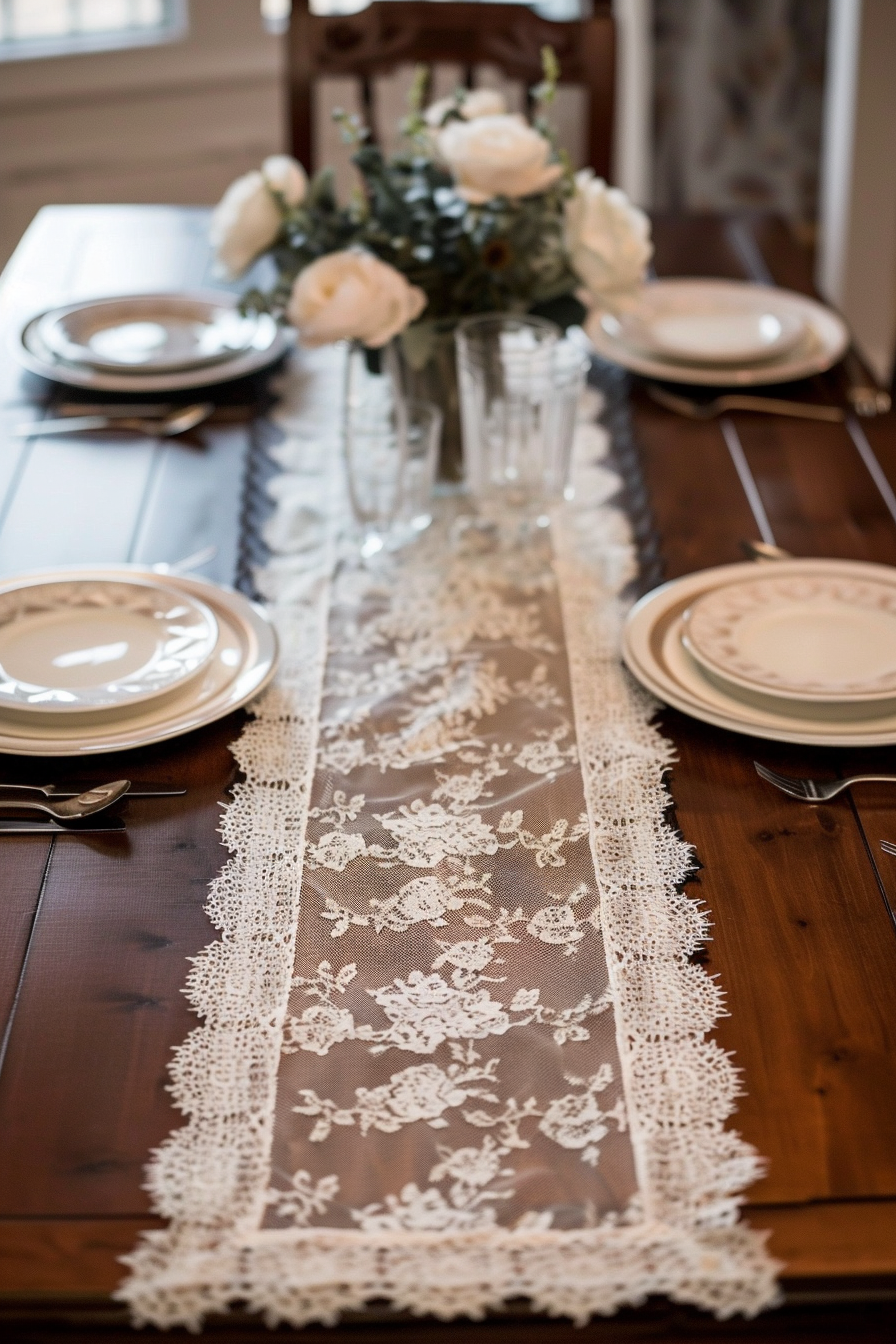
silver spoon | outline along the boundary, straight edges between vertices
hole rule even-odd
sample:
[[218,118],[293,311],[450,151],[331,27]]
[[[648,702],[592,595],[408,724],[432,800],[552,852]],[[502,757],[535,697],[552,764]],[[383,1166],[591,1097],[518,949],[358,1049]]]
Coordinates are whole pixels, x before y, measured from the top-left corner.
[[[45,802],[34,799],[1,799],[0,806],[4,809],[38,811],[45,813],[59,821],[71,821],[90,816],[109,807],[121,798],[130,789],[130,780],[120,780],[96,786],[72,798],[50,803],[44,794]],[[33,791],[42,793],[45,791],[36,789]]]
[[186,432],[210,417],[215,408],[213,403],[207,402],[183,407],[161,418],[117,417],[102,415],[68,417],[60,419],[38,421],[13,427],[12,435],[20,438],[39,437],[106,429],[127,430],[163,438],[172,437]]

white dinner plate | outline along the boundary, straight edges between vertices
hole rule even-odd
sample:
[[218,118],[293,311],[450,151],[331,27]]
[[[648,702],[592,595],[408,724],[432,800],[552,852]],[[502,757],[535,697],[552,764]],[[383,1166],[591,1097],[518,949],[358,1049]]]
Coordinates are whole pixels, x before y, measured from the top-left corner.
[[251,349],[258,342],[271,344],[274,322],[267,314],[242,315],[227,296],[201,297],[185,294],[148,294],[83,302],[48,311],[39,319],[37,335],[54,357],[112,373],[166,373],[184,371],[231,359]]
[[[48,349],[40,335],[40,323],[45,314],[39,314],[28,321],[18,336],[13,335],[11,351],[25,367],[42,377],[69,385],[93,390],[129,393],[168,392],[207,386],[244,377],[257,372],[278,360],[290,346],[289,334],[272,321],[260,325],[257,340],[250,349],[231,358],[199,368],[163,373],[111,372],[64,360]],[[235,309],[238,300],[234,297],[232,303]]]
[[871,703],[896,697],[896,570],[880,566],[878,579],[856,578],[835,561],[828,567],[818,566],[812,574],[783,575],[772,569],[745,580],[723,585],[697,599],[684,615],[684,643],[695,660],[716,677],[746,690],[802,702]]
[[[623,659],[635,678],[663,702],[699,720],[748,736],[809,745],[832,746],[868,746],[896,744],[896,701],[881,705],[820,705],[787,703],[747,692],[737,696],[709,678],[691,658],[682,641],[684,611],[701,595],[729,581],[755,575],[755,564],[748,563],[705,570],[664,584],[641,599],[630,612],[623,633]],[[874,578],[879,566],[857,562],[838,562],[850,568],[857,577]],[[775,563],[811,573],[814,566],[830,562],[807,560]]]
[[[165,584],[210,606],[216,618],[219,634],[213,654],[203,671],[172,696],[140,706],[126,718],[81,725],[77,720],[23,722],[22,718],[0,713],[0,752],[30,756],[71,756],[132,749],[176,737],[220,719],[247,703],[265,688],[275,673],[278,647],[275,630],[263,609],[236,592],[197,578],[165,576]],[[47,581],[78,577],[84,580],[158,578],[152,571],[139,566],[119,565],[42,571],[30,577]]]
[[155,579],[67,579],[49,581],[16,579],[0,584],[0,709],[33,718],[47,714],[69,716],[124,710],[173,691],[198,673],[210,658],[218,638],[217,622],[208,605]]
[[635,349],[665,360],[712,365],[750,364],[779,357],[792,348],[806,331],[806,319],[775,288],[740,282],[685,280],[670,282],[657,281],[643,286],[636,308],[619,313],[618,319],[606,314],[602,320],[602,329]]
[[[844,322],[834,311],[810,298],[787,290],[756,286],[766,294],[775,296],[776,313],[791,313],[803,323],[803,332],[794,345],[777,356],[761,362],[742,364],[701,363],[661,357],[630,346],[622,337],[621,326],[616,336],[605,330],[602,323],[607,314],[596,307],[583,324],[595,350],[601,356],[634,372],[659,380],[705,386],[739,387],[768,385],[793,381],[823,372],[839,360],[849,344],[849,332]],[[690,279],[652,282],[665,287],[694,285]],[[735,282],[700,281],[700,285],[710,288]]]

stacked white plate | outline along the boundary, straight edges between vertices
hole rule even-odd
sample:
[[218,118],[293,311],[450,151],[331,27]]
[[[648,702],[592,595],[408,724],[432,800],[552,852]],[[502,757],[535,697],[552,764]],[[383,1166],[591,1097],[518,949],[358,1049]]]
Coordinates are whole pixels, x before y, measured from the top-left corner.
[[274,675],[277,657],[276,633],[263,610],[236,592],[199,579],[164,575],[136,565],[35,571],[0,584],[0,751],[21,755],[73,755],[129,749],[181,735],[231,713],[259,693]]
[[138,295],[87,301],[49,310],[30,319],[12,343],[15,355],[26,367],[39,375],[78,387],[117,392],[164,392],[198,387],[247,376],[277,360],[287,348],[287,337],[269,314],[241,315],[236,297],[222,292]]
[[850,342],[847,327],[835,312],[812,299],[787,290],[743,282],[672,278],[643,285],[637,300],[620,311],[594,310],[585,325],[597,353],[640,374],[662,380],[712,386],[748,386],[786,382],[821,373],[840,359]]
[[639,601],[629,615],[622,640],[625,663],[637,679],[664,702],[700,720],[747,735],[804,744],[854,746],[896,743],[896,568],[858,562],[816,559],[729,565],[698,572],[658,587]]

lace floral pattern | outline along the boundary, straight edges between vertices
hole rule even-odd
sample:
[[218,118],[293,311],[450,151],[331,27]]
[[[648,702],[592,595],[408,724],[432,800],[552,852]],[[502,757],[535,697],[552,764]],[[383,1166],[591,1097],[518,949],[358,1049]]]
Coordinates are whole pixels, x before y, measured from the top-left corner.
[[155,1157],[150,1181],[171,1230],[149,1234],[131,1258],[134,1273],[122,1291],[139,1321],[194,1323],[235,1297],[296,1326],[382,1296],[414,1311],[473,1315],[514,1295],[579,1319],[657,1291],[725,1313],[756,1310],[774,1298],[773,1268],[754,1233],[736,1223],[737,1192],[757,1173],[756,1157],[723,1126],[737,1086],[728,1058],[704,1038],[721,1006],[717,986],[687,959],[706,932],[703,915],[677,891],[689,854],[663,822],[665,746],[648,724],[652,705],[627,682],[618,662],[619,593],[633,565],[624,518],[607,504],[617,482],[602,464],[604,434],[584,423],[577,438],[576,500],[563,506],[552,530],[524,547],[463,523],[453,502],[416,546],[368,571],[338,552],[339,485],[325,436],[308,431],[326,403],[327,360],[319,355],[315,379],[288,379],[281,416],[287,432],[269,536],[277,555],[263,578],[284,638],[283,674],[235,749],[248,777],[227,817],[225,837],[235,851],[211,906],[226,935],[199,958],[190,988],[207,1021],[177,1054],[176,1097],[191,1118]]

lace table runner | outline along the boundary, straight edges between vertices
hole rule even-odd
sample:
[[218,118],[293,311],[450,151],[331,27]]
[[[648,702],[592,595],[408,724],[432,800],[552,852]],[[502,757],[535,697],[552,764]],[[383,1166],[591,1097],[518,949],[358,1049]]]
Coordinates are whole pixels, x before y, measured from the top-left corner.
[[236,1300],[295,1326],[382,1298],[414,1312],[478,1315],[514,1297],[577,1320],[661,1293],[726,1314],[757,1311],[775,1299],[774,1267],[759,1236],[737,1221],[737,1195],[758,1173],[757,1157],[725,1124],[738,1088],[735,1071],[708,1034],[721,1007],[720,989],[689,957],[707,935],[706,914],[680,892],[690,853],[664,819],[669,747],[649,724],[654,707],[619,665],[620,594],[635,570],[628,524],[612,501],[620,483],[605,464],[607,433],[584,420],[576,436],[573,497],[523,546],[463,517],[463,500],[445,499],[433,527],[412,547],[367,569],[357,564],[343,535],[343,484],[335,417],[342,389],[337,355],[304,356],[284,380],[268,542],[273,558],[259,578],[282,635],[282,671],[233,750],[246,776],[224,818],[223,837],[233,856],[212,888],[209,910],[222,935],[195,960],[187,989],[204,1022],[175,1054],[174,1097],[189,1119],[154,1156],[148,1175],[156,1206],[171,1227],[144,1235],[122,1291],[138,1322],[193,1325]]

